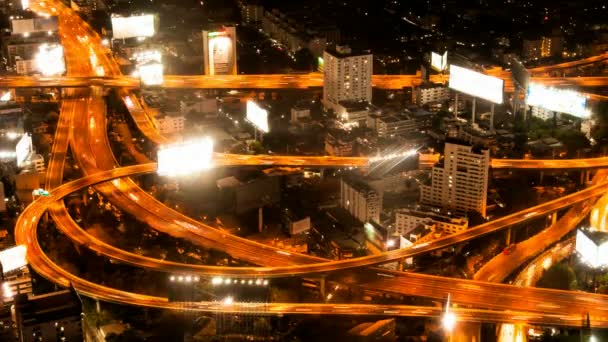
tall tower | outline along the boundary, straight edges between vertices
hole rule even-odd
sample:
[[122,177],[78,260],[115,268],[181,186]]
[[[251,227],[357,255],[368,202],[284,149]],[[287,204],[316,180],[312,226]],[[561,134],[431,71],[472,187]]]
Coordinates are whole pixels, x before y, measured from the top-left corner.
[[475,211],[486,217],[486,208],[489,168],[490,162],[489,149],[476,151],[472,146],[450,143],[446,143],[445,146],[443,163],[433,167],[431,185],[421,185],[421,203],[438,206],[461,213],[469,211]]
[[332,107],[336,105],[341,101],[345,101],[349,100],[353,101],[360,100],[371,102],[372,98],[372,89],[371,78],[373,70],[373,61],[371,53],[354,53],[348,46],[338,46],[334,49],[326,50],[323,57],[324,65],[324,79],[323,102],[326,107]]
[[219,29],[214,31],[204,30],[202,35],[203,41],[204,71],[205,75],[237,75],[236,42],[236,30],[234,26],[224,26]]

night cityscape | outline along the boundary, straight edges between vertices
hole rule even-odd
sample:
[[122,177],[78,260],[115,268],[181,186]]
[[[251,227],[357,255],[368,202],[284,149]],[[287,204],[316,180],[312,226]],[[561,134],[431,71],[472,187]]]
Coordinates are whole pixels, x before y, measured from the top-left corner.
[[279,341],[447,341],[451,342],[608,341],[608,2],[596,0],[410,0],[289,0],[0,0],[0,342]]

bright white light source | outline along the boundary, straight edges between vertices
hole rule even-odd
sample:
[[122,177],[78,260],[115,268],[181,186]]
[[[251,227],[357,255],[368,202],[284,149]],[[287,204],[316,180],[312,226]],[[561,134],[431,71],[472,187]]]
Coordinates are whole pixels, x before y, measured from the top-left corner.
[[260,107],[253,101],[249,100],[247,103],[247,108],[246,119],[252,123],[256,128],[265,133],[269,133],[268,116],[268,112]]
[[17,159],[17,166],[22,167],[30,154],[33,152],[33,148],[31,136],[25,133],[20,140],[16,145],[15,152]]
[[15,247],[0,251],[0,263],[2,267],[4,274],[20,268],[27,265],[26,254],[26,245],[20,245]]
[[449,312],[445,313],[442,319],[442,323],[443,327],[445,330],[450,332],[454,329],[456,322],[456,317],[454,313],[452,312]]
[[387,247],[390,248],[394,247],[395,245],[395,240],[391,240],[393,239],[387,241]]
[[152,37],[155,33],[155,19],[154,15],[139,15],[141,16],[119,17],[111,17],[113,38],[116,39],[121,39],[135,37]]
[[214,75],[229,74],[232,63],[231,63],[233,56],[232,42],[231,37],[223,35],[212,37],[208,39],[209,75]]
[[66,70],[64,58],[63,47],[57,44],[47,44],[45,43],[40,46],[38,51],[34,58],[35,62],[36,69],[44,76],[51,76],[62,75]]
[[146,50],[135,53],[131,58],[135,60],[137,64],[142,64],[150,62],[156,62],[161,63],[162,61],[162,55],[160,51],[156,50]]
[[443,71],[447,69],[447,50],[443,55],[433,52],[431,52],[431,67],[437,71]]
[[209,137],[197,140],[164,146],[159,149],[158,154],[158,167],[157,171],[159,175],[168,176],[181,176],[202,171],[210,168],[212,164],[213,150],[213,142]]
[[411,157],[416,156],[418,152],[418,149],[412,149],[402,152],[397,152],[384,155],[380,155],[375,157],[369,158],[370,163],[374,163],[378,162],[391,160],[396,159],[403,159]]
[[503,88],[504,82],[502,79],[486,75],[464,68],[454,65],[450,65],[449,87],[455,90],[498,104],[503,104]]
[[11,100],[11,95],[10,91],[8,91],[3,94],[2,95],[0,98],[0,102],[7,102]]
[[225,298],[224,299],[222,302],[223,305],[228,306],[232,305],[233,303],[233,297],[229,296]]
[[30,5],[29,4],[29,0],[21,0],[21,2],[22,10],[26,10],[29,9]]
[[149,86],[155,86],[162,85],[164,80],[163,71],[163,65],[160,63],[148,63],[138,67],[139,75],[141,81],[144,85]]
[[223,281],[224,280],[220,277],[215,277],[213,278],[212,279],[212,285],[221,285]]
[[576,237],[576,250],[580,255],[583,261],[587,263],[592,267],[596,267],[608,265],[608,242],[605,242],[599,246],[592,240],[582,231],[578,229]]
[[106,38],[105,38],[101,40],[101,44],[104,46],[108,46],[109,44],[109,40]]
[[13,298],[14,294],[10,286],[7,282],[5,282],[2,284],[2,288],[3,296],[5,299],[9,299],[9,300]]
[[549,110],[573,115],[582,118],[587,118],[590,116],[590,112],[586,106],[587,98],[583,95],[575,91],[550,87],[535,83],[531,83],[528,88],[527,101],[527,105],[536,106]]

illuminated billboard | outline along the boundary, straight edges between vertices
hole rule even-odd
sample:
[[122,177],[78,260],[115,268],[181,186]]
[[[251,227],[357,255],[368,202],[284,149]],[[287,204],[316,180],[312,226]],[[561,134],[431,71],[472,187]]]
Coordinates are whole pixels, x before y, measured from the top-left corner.
[[66,70],[63,47],[58,44],[45,44],[40,45],[38,51],[34,57],[34,63],[37,71],[41,73],[44,76],[56,76],[64,74]]
[[455,90],[498,104],[503,104],[503,92],[504,82],[502,79],[482,74],[469,69],[464,68],[454,65],[450,65],[449,87]]
[[443,55],[433,52],[431,52],[431,66],[434,70],[439,71],[441,72],[446,70],[447,68],[447,50]]
[[588,118],[590,115],[590,111],[586,108],[587,99],[585,96],[575,91],[550,87],[535,83],[531,83],[528,88],[527,99],[527,103],[528,105],[540,107],[552,111],[574,115],[580,118]]
[[53,16],[49,17],[41,17],[25,19],[11,19],[12,35],[21,34],[28,34],[42,32],[48,33],[49,32],[54,32],[58,31],[58,16]]
[[146,15],[131,16],[127,17],[115,16],[111,17],[112,27],[113,39],[121,39],[137,37],[150,37],[154,36],[156,30],[155,23],[155,16],[150,14]]
[[19,269],[27,265],[26,253],[27,251],[25,245],[20,245],[1,251],[0,252],[0,263],[2,266],[2,270],[4,274],[8,273],[15,270]]
[[174,177],[175,176],[182,176],[199,172],[210,168],[212,164],[213,152],[213,141],[209,138],[205,138],[195,140],[163,146],[159,149],[157,157],[158,164],[157,171],[159,175]]
[[204,61],[205,74],[210,75],[231,75],[236,74],[236,29],[232,26],[228,26],[219,31],[203,31]]
[[164,77],[163,76],[163,64],[155,62],[151,62],[140,66],[138,68],[140,79],[143,84],[147,86],[158,86],[163,84]]
[[32,140],[30,135],[24,134],[16,146],[16,150],[17,164],[18,167],[22,167],[30,154],[33,152]]
[[582,230],[578,230],[576,237],[576,252],[580,255],[582,260],[586,263],[593,267],[598,267],[608,265],[608,241],[598,245],[586,234]]
[[256,128],[265,133],[269,132],[268,116],[268,112],[260,107],[252,100],[247,101],[246,114],[246,119],[252,123]]

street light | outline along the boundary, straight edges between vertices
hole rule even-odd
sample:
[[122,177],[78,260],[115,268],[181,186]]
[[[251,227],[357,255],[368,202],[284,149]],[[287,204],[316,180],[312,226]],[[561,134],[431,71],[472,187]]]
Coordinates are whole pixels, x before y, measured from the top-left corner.
[[227,296],[227,298],[226,296],[222,302],[223,305],[228,306],[232,305],[233,303],[233,297],[231,296]]
[[442,318],[442,323],[443,327],[447,332],[451,333],[453,330],[456,324],[457,319],[455,314],[454,313],[450,311],[450,296],[448,293],[448,296],[446,304],[445,312]]

